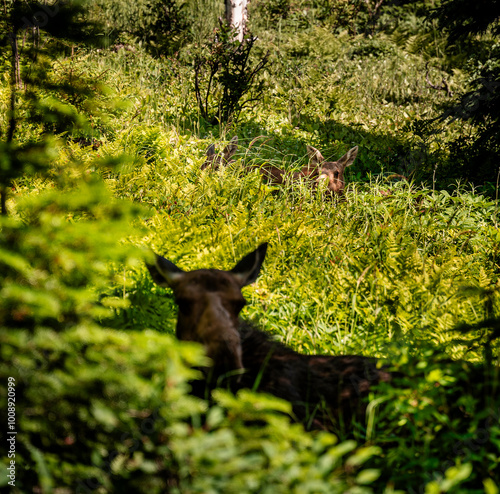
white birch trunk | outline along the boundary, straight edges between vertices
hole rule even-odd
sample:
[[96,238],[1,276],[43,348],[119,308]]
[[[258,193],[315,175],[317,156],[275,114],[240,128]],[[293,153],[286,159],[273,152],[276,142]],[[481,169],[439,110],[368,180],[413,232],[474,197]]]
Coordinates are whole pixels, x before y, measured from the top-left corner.
[[247,21],[247,8],[248,0],[225,0],[226,10],[226,18],[228,25],[229,25],[237,29],[237,38],[241,44],[243,40]]

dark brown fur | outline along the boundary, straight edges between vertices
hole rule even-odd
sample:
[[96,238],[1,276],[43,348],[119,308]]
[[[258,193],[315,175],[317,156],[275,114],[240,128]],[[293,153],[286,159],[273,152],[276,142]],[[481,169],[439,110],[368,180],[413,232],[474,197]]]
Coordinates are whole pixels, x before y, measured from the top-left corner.
[[157,255],[155,265],[147,265],[155,282],[172,288],[179,308],[176,335],[181,340],[196,341],[204,345],[207,355],[213,360],[213,368],[206,371],[207,381],[196,384],[200,395],[207,386],[224,385],[235,391],[241,388],[250,388],[269,393],[291,402],[296,418],[307,426],[317,428],[328,428],[340,420],[349,421],[352,416],[363,413],[362,399],[377,382],[391,380],[391,374],[379,365],[375,359],[362,356],[303,355],[275,341],[268,335],[239,320],[238,316],[245,303],[240,289],[256,280],[265,255],[268,244],[264,244],[245,257],[230,271],[207,269],[184,272],[163,257]]

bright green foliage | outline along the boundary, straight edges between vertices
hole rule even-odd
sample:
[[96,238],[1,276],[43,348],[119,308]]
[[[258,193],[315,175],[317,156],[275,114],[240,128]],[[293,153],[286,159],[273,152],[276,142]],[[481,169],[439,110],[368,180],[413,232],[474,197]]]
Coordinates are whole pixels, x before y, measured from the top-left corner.
[[[180,430],[172,442],[172,448],[180,466],[179,473],[180,478],[179,491],[203,492],[296,493],[338,493],[351,492],[368,493],[373,491],[362,486],[370,483],[378,477],[379,472],[374,469],[358,471],[361,466],[373,456],[380,453],[376,446],[357,449],[354,441],[337,442],[336,437],[328,433],[305,436],[302,427],[296,424],[290,425],[288,418],[276,414],[276,412],[290,413],[290,405],[274,398],[254,394],[248,391],[240,391],[236,397],[226,392],[218,391],[213,394],[217,405],[211,408],[207,417],[207,425],[211,431],[208,435],[201,429],[192,432],[185,428]],[[253,421],[259,421],[258,425],[252,426]],[[194,472],[190,465],[196,465]]]
[[69,329],[81,319],[92,320],[107,314],[114,303],[101,298],[99,294],[110,282],[109,261],[123,263],[135,252],[136,260],[139,253],[127,243],[119,243],[121,237],[124,241],[130,229],[129,222],[143,209],[135,205],[113,200],[100,182],[86,184],[66,194],[57,191],[45,192],[40,195],[27,198],[18,203],[20,218],[7,218],[2,221],[0,258],[3,280],[1,291],[2,305],[0,312],[0,325],[21,325],[25,328],[49,327],[57,331]]
[[[498,492],[500,484],[499,321],[499,264],[498,201],[459,183],[447,188],[448,143],[476,131],[460,123],[430,123],[450,97],[425,83],[426,61],[431,81],[440,81],[453,62],[442,57],[446,38],[422,14],[432,2],[409,2],[370,14],[375,2],[278,1],[255,2],[256,58],[270,48],[272,62],[264,76],[264,96],[254,109],[242,111],[237,128],[211,127],[198,115],[192,69],[192,45],[183,45],[178,58],[152,58],[141,44],[157,50],[165,31],[156,32],[155,3],[93,5],[101,15],[115,7],[123,28],[128,12],[142,12],[130,33],[119,32],[127,47],[105,52],[81,48],[51,58],[40,52],[39,65],[23,62],[23,73],[39,76],[36,87],[17,91],[17,126],[13,141],[2,145],[0,165],[8,191],[8,216],[0,220],[0,406],[4,417],[7,377],[16,378],[16,492],[166,492],[233,493]],[[335,431],[307,432],[291,421],[290,403],[244,390],[235,396],[219,389],[208,404],[189,395],[189,380],[200,374],[192,368],[208,363],[197,345],[178,342],[173,336],[177,310],[170,291],[154,285],[144,264],[153,249],[186,270],[204,267],[228,268],[263,240],[271,243],[260,278],[244,291],[248,304],[241,314],[301,353],[376,355],[402,375],[369,394],[366,419]],[[356,144],[361,152],[347,174],[346,202],[325,202],[321,192],[298,182],[289,188],[269,187],[249,165],[272,164],[292,171],[306,164],[306,144],[318,147],[326,157],[336,159]],[[185,39],[204,40],[216,19],[193,0],[176,12],[188,15],[192,32],[172,36],[170,48]],[[237,133],[240,146],[235,162],[214,172],[200,170],[208,144],[222,145]],[[0,84],[0,124],[6,132],[11,93],[4,79]],[[465,76],[458,70],[445,75],[452,91],[464,84]],[[5,470],[0,471],[0,487],[6,486]],[[2,67],[11,70],[10,59],[1,58]],[[426,177],[428,188],[411,177]],[[2,468],[8,463],[2,449]]]
[[[56,487],[69,489],[73,492],[89,492],[101,485],[97,492],[122,492],[126,485],[136,492],[164,492],[172,472],[171,452],[166,443],[167,428],[178,419],[203,408],[185,394],[185,381],[190,375],[181,362],[199,362],[199,349],[180,348],[171,338],[153,333],[122,333],[88,325],[80,324],[62,334],[40,326],[29,335],[24,331],[12,330],[2,336],[2,353],[1,378],[4,383],[9,375],[16,379],[17,413],[16,427],[18,431],[16,456],[18,492],[25,492],[39,484],[46,493]],[[2,401],[7,401],[2,390]]]
[[[195,141],[149,129],[148,137],[142,132],[137,133],[137,155],[155,148],[155,156],[139,168],[130,168],[108,181],[118,195],[141,201],[156,208],[158,214],[148,222],[152,232],[151,247],[187,269],[207,265],[228,268],[252,245],[269,240],[275,253],[266,261],[264,274],[258,283],[257,296],[267,310],[251,314],[278,329],[279,334],[296,334],[304,326],[315,335],[313,344],[309,335],[303,334],[309,350],[328,350],[332,340],[320,341],[325,331],[333,337],[340,351],[353,351],[368,336],[382,335],[414,344],[419,340],[450,341],[455,336],[445,333],[461,321],[478,322],[485,316],[481,295],[466,296],[466,287],[486,288],[496,285],[495,265],[498,261],[499,239],[495,230],[496,205],[482,196],[473,196],[459,189],[452,195],[445,191],[432,193],[401,182],[395,184],[374,182],[367,188],[351,187],[347,194],[348,203],[337,205],[323,202],[321,196],[303,187],[289,194],[269,194],[274,189],[261,183],[258,173],[244,171],[240,162],[216,173],[200,172],[203,144],[194,149]],[[249,158],[254,150],[239,149]],[[297,345],[302,337],[295,335],[294,341]],[[280,323],[285,318],[292,327]],[[290,302],[282,305],[283,296]],[[375,345],[369,351],[378,352]],[[254,162],[258,162],[258,150]]]

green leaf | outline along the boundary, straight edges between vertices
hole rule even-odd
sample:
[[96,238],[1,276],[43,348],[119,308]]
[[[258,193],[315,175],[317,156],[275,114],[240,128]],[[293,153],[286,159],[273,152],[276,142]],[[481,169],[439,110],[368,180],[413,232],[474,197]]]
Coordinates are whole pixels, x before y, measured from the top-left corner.
[[356,478],[356,482],[362,485],[364,485],[372,483],[380,477],[380,471],[376,469],[367,469],[362,471],[358,474]]

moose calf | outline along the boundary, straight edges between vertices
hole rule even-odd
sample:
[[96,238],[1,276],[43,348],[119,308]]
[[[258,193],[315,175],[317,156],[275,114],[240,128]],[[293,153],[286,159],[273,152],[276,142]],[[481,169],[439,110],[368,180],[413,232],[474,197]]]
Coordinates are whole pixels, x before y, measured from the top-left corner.
[[267,334],[240,320],[238,316],[246,302],[240,289],[256,280],[265,257],[267,244],[263,244],[246,256],[229,271],[214,269],[201,269],[185,272],[163,257],[156,255],[155,265],[147,265],[154,281],[161,286],[172,288],[179,310],[176,331],[178,339],[202,343],[214,366],[205,370],[204,388],[197,393],[203,396],[206,387],[227,386],[234,392],[243,387],[269,393],[291,402],[294,414],[308,428],[330,428],[341,423],[348,423],[353,416],[363,413],[362,399],[375,383],[391,380],[391,374],[377,363],[375,359],[362,356],[303,355],[274,340]]
[[[253,169],[257,168],[265,179],[274,184],[281,185],[285,184],[289,176],[292,181],[304,180],[308,182],[314,187],[320,182],[325,180],[327,189],[332,195],[343,196],[345,185],[344,174],[345,168],[353,164],[358,152],[358,145],[351,149],[337,161],[326,161],[320,151],[313,147],[308,145],[306,149],[309,157],[309,163],[300,170],[291,174],[277,167],[271,165],[257,166],[251,166],[247,168]],[[227,164],[231,162],[231,158],[237,150],[237,137],[235,135],[220,155],[216,153],[214,143],[206,151],[207,157],[201,168],[205,169],[211,166],[214,169],[218,169],[220,164]]]

